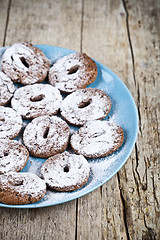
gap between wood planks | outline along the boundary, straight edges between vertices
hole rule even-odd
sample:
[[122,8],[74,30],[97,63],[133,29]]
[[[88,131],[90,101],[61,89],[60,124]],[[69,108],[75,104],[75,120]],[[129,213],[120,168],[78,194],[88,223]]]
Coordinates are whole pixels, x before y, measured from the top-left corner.
[[10,13],[11,1],[12,0],[9,0],[8,5],[7,13],[6,22],[5,30],[4,35],[3,42],[3,46],[5,46],[6,38],[7,31],[8,27],[9,17]]
[[[82,7],[81,10],[81,28],[80,43],[80,51],[82,54],[83,44],[82,46],[83,40],[83,27],[84,13],[84,0],[81,0]],[[77,240],[77,235],[78,221],[78,199],[76,199],[76,215],[75,230],[75,240]]]

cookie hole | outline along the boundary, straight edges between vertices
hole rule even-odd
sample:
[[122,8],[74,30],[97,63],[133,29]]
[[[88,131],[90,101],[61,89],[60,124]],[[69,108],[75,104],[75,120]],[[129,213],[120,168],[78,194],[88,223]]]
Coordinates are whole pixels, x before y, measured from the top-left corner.
[[23,185],[23,180],[20,180],[16,179],[12,181],[9,181],[9,183],[13,186],[19,186]]
[[101,132],[95,133],[89,137],[93,138],[96,138],[105,134],[107,132],[103,131]]
[[80,66],[76,65],[72,67],[68,70],[68,74],[73,74],[77,72],[79,68],[79,67]]
[[35,96],[30,98],[30,101],[35,102],[42,101],[40,100],[44,99],[45,95],[41,94],[37,96]]
[[49,131],[49,127],[47,127],[44,132],[43,134],[43,138],[46,139],[48,135]]
[[0,118],[0,125],[4,123],[5,121],[5,119],[4,118]]
[[22,63],[25,67],[29,68],[29,64],[28,63],[24,57],[21,57],[20,59]]
[[84,101],[83,100],[80,104],[79,102],[78,108],[84,108],[88,106],[89,104],[90,106],[91,100],[92,99],[88,99]]
[[9,154],[9,152],[4,151],[4,156],[8,156]]
[[65,171],[63,172],[67,172],[65,173],[69,172],[69,167],[70,166],[66,165],[63,170]]

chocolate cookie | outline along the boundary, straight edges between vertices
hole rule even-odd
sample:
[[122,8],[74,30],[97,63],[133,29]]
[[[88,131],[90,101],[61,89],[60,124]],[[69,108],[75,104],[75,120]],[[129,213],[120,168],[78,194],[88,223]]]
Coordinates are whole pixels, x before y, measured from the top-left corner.
[[14,85],[10,78],[4,73],[0,71],[0,106],[4,106],[5,105],[9,102],[12,97],[14,93],[15,89]]
[[1,62],[2,70],[11,78],[13,82],[17,83],[18,82],[24,85],[32,84],[41,82],[46,78],[50,65],[49,61],[45,55],[41,50],[31,44],[32,43],[25,42],[21,43],[17,43],[13,45],[6,50],[2,56]]
[[14,172],[18,172],[22,170],[25,166],[27,163],[29,157],[29,153],[25,146],[24,146],[16,141],[12,140],[2,140],[1,138],[0,143],[0,174],[3,174],[11,171]]
[[107,94],[103,91],[98,89],[91,88],[87,88],[85,89],[81,89],[74,92],[69,95],[63,100],[62,105],[60,110],[62,116],[65,120],[71,124],[79,126],[83,125],[84,123],[88,121],[93,120],[103,119],[109,112],[111,108],[111,101]]
[[121,127],[116,125],[115,124],[108,121],[104,121],[97,120],[88,122],[76,132],[71,136],[71,140],[70,142],[73,149],[77,154],[81,154],[86,157],[89,158],[96,158],[105,156],[110,154],[115,151],[122,145],[124,137],[123,135],[123,131]]
[[46,192],[46,186],[45,181],[38,177],[37,175],[29,173],[24,172],[22,173],[17,173],[11,172],[6,174],[0,175],[0,202],[7,204],[17,205],[18,204],[25,204],[34,203],[42,199],[44,196]]
[[70,154],[68,152],[64,152],[64,153],[53,156],[46,160],[44,164],[42,165],[41,172],[42,176],[45,180],[48,186],[52,189],[58,191],[72,191],[76,190],[80,188],[87,182],[89,177],[90,171],[89,163],[87,161],[82,155]]
[[77,53],[79,52],[65,56],[57,61],[50,69],[49,72],[49,80],[50,84],[56,87],[61,91],[65,93],[70,93],[78,89],[80,89],[84,88],[89,84],[90,84],[95,81],[95,80],[97,76],[97,67],[95,62],[88,56],[84,53]]
[[20,88],[15,92],[14,97],[13,97],[11,102],[12,108],[16,110],[23,118],[28,119],[32,119],[39,116],[44,115],[55,115],[60,107],[62,100],[62,98],[58,89],[48,84],[33,84],[35,85],[31,85]]
[[20,115],[15,111],[12,108],[0,106],[0,139],[4,139],[6,138],[13,139],[18,136],[19,132],[21,131],[22,125],[22,119]]
[[27,125],[24,131],[23,138],[24,143],[27,148],[32,156],[43,158],[47,158],[56,154],[59,153],[63,152],[66,148],[68,144],[70,134],[70,130],[68,124],[67,126],[66,122],[59,118],[55,116],[49,117],[51,116],[40,116],[40,117],[33,119],[32,122]]

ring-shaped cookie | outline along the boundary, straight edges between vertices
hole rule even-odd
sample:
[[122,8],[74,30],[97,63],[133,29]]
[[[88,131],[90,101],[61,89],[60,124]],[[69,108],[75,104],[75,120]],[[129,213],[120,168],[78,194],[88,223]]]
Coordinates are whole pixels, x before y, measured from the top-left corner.
[[111,101],[108,95],[103,91],[99,89],[89,88],[85,88],[87,89],[81,89],[74,92],[69,95],[63,100],[60,111],[63,118],[69,123],[73,125],[82,126],[85,122],[93,120],[97,120],[105,118],[106,116],[109,112],[111,108]]
[[117,150],[122,144],[124,139],[123,131],[121,127],[111,122],[107,121],[94,120],[96,121],[92,121],[88,122],[76,132],[71,136],[71,140],[70,141],[72,149],[78,154],[80,154],[88,158],[96,158],[106,156]]
[[78,89],[80,89],[84,88],[89,84],[90,84],[95,81],[95,80],[97,76],[97,67],[95,62],[88,56],[84,53],[80,53],[76,52],[78,53],[73,53],[69,55],[65,56],[57,61],[50,69],[49,72],[49,80],[50,84],[56,87],[62,92],[66,93],[70,93]]
[[0,176],[0,202],[7,204],[17,205],[18,204],[27,204],[36,202],[42,199],[44,196],[46,192],[46,186],[45,181],[40,178],[36,175],[31,173],[25,172],[15,173],[17,172],[9,172]]
[[62,119],[55,116],[49,116],[45,115],[47,116],[41,116],[32,120],[26,127],[23,134],[23,141],[25,145],[28,149],[31,155],[37,157],[43,158],[47,158],[56,154],[59,153],[63,152],[67,147],[70,135],[70,131],[69,127],[66,122],[62,120]]
[[17,83],[18,82],[24,85],[27,85],[41,82],[46,78],[50,65],[49,61],[45,55],[41,50],[31,44],[32,43],[25,42],[21,43],[17,43],[6,49],[6,50],[2,56],[1,61],[2,70],[11,78],[13,82]]
[[53,156],[46,160],[42,166],[41,170],[41,174],[44,179],[49,187],[50,188],[57,191],[73,191],[78,189],[82,187],[88,180],[90,172],[90,169],[89,164],[85,158],[81,155],[71,154],[67,152],[64,152],[64,153]]
[[16,90],[14,96],[11,101],[12,108],[18,112],[24,119],[31,119],[44,115],[55,115],[60,107],[62,101],[62,97],[58,89],[48,84],[33,84],[35,85],[30,85],[22,87]]

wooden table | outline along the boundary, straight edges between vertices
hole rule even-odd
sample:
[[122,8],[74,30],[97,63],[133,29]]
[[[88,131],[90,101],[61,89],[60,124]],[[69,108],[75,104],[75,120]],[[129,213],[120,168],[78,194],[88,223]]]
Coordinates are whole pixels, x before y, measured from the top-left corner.
[[160,192],[158,188],[160,179],[159,172],[159,134],[158,130],[159,124],[159,109],[158,100],[160,73],[160,0],[153,0],[69,0],[65,1],[55,0],[30,0],[26,1],[16,0],[0,0],[0,46],[6,46],[18,42],[29,40],[35,44],[45,44],[63,47],[84,52],[104,64],[119,76],[127,86],[132,94],[137,105],[139,117],[139,135],[133,151],[127,162],[119,172],[103,186],[83,197],[61,205],[38,209],[14,209],[0,208],[0,239],[5,240],[34,239],[70,239],[92,240],[105,239],[141,239],[145,240],[160,239]]

